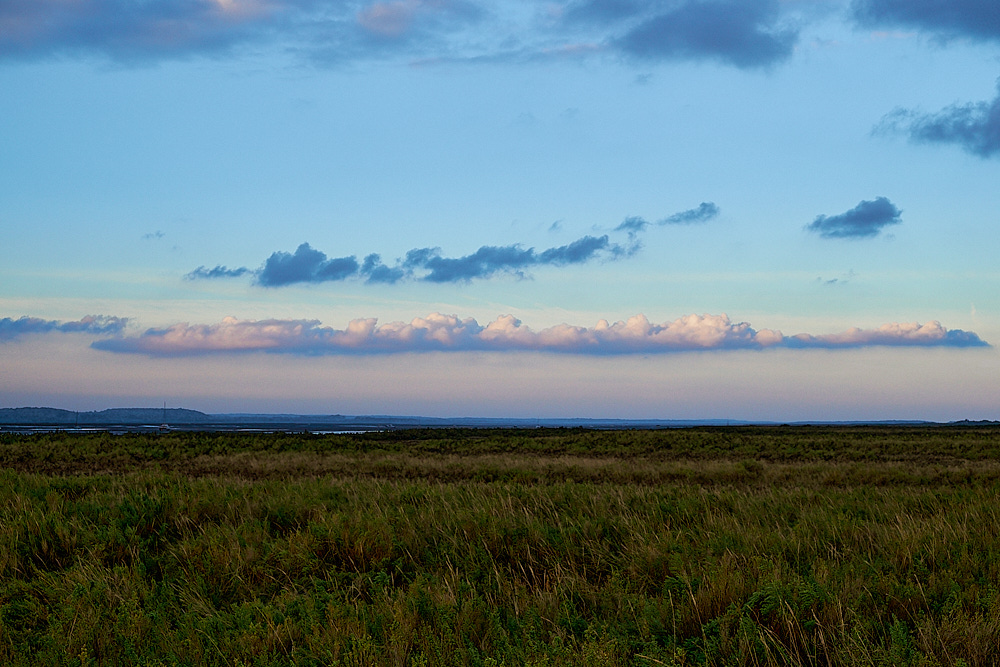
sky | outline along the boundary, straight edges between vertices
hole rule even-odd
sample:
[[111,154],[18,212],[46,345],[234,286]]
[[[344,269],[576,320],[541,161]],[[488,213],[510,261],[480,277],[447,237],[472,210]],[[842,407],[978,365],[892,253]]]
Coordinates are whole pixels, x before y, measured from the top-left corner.
[[1000,186],[1000,8],[994,0],[495,0],[3,0],[0,14],[0,407],[49,406],[77,410],[168,405],[212,412],[517,417],[777,420],[1000,419]]

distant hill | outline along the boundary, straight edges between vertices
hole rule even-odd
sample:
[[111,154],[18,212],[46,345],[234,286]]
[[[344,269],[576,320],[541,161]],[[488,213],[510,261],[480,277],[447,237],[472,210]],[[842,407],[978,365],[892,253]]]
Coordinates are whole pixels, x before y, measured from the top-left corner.
[[71,427],[156,426],[165,423],[173,429],[188,430],[225,430],[229,428],[327,429],[372,430],[430,427],[498,428],[567,427],[600,428],[657,428],[728,424],[729,420],[631,420],[609,419],[551,419],[484,418],[470,417],[445,418],[393,415],[343,415],[339,414],[317,415],[243,413],[211,414],[180,408],[117,408],[98,411],[77,412],[47,407],[21,407],[17,408],[0,408],[0,426],[49,427]]
[[121,424],[158,424],[165,422],[172,424],[189,424],[211,422],[211,416],[198,411],[179,408],[168,409],[158,408],[116,408],[97,411],[76,412],[62,409],[42,407],[22,407],[18,408],[0,408],[0,424],[39,425],[98,425]]
[[[21,407],[17,408],[0,408],[0,426],[8,430],[23,427],[30,429],[54,427],[58,429],[81,427],[116,430],[120,426],[125,430],[144,431],[166,423],[171,430],[191,431],[266,430],[356,431],[454,427],[463,428],[517,428],[554,427],[600,429],[632,429],[683,428],[697,426],[777,425],[782,423],[793,425],[877,425],[892,426],[925,425],[935,423],[919,420],[775,422],[719,419],[657,419],[545,418],[535,419],[519,418],[453,417],[449,418],[391,415],[345,415],[337,414],[315,415],[245,413],[211,414],[180,408],[119,408],[81,412],[45,407]],[[952,422],[958,425],[996,425],[998,422],[980,421]]]

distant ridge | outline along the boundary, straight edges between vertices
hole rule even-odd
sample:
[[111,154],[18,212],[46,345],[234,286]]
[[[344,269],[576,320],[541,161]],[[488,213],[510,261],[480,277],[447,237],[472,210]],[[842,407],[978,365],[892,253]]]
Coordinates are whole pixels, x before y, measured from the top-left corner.
[[89,411],[79,412],[47,407],[21,407],[17,408],[0,408],[0,424],[39,425],[100,425],[123,424],[135,425],[142,424],[158,424],[165,421],[175,424],[193,424],[211,422],[212,418],[208,415],[198,411],[180,408],[115,408],[98,411]]
[[[180,408],[118,408],[80,412],[48,407],[20,407],[16,408],[0,408],[0,427],[6,430],[72,429],[76,427],[104,430],[146,431],[166,423],[170,430],[195,431],[308,431],[317,432],[391,430],[415,428],[536,428],[639,429],[684,428],[702,426],[865,426],[899,426],[944,425],[944,423],[921,420],[845,420],[759,421],[724,419],[673,419],[523,418],[461,417],[446,418],[396,415],[349,415],[335,414],[317,415],[250,413],[207,414],[200,411]],[[955,425],[997,425],[999,422],[962,420],[949,423]]]
[[76,427],[153,426],[165,423],[173,430],[215,430],[244,429],[281,430],[383,430],[413,428],[495,428],[574,427],[604,429],[650,428],[671,428],[705,425],[748,424],[752,423],[727,420],[653,420],[566,418],[531,419],[476,417],[459,417],[447,418],[395,415],[344,415],[338,414],[316,415],[251,413],[206,414],[198,411],[178,408],[119,408],[81,412],[45,407],[22,407],[18,408],[0,408],[0,426],[72,428]]

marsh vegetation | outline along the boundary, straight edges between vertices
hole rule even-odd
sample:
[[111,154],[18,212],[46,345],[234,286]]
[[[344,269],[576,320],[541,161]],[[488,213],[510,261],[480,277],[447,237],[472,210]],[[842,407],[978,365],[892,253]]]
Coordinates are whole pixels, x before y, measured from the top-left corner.
[[20,665],[994,665],[1000,628],[1000,429],[969,427],[882,427],[708,428],[656,431],[504,430],[435,430],[324,436],[301,434],[37,435],[0,437],[0,663]]

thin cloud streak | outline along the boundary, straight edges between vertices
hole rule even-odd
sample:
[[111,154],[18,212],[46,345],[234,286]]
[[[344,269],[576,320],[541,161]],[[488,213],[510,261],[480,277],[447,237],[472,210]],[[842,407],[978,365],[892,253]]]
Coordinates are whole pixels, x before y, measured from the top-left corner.
[[123,334],[129,318],[99,315],[90,315],[75,321],[62,322],[57,320],[49,320],[33,317],[23,316],[17,319],[7,317],[0,319],[0,342],[7,342],[27,335],[42,334],[53,332],[72,333],[83,333],[106,336]]
[[240,277],[251,272],[247,267],[242,267],[231,269],[223,265],[218,265],[210,270],[202,265],[185,275],[185,279],[190,280],[220,278],[229,278]]
[[847,349],[877,346],[943,347],[961,348],[990,346],[973,332],[946,329],[937,321],[925,323],[888,323],[876,329],[853,328],[837,334],[784,336],[779,330],[754,329],[748,322],[732,322],[727,315],[691,315],[657,325],[641,314],[613,323],[601,319],[593,328],[563,324],[535,331],[511,315],[504,315],[483,326],[474,319],[436,313],[409,322],[393,322],[379,325],[375,318],[355,319],[341,330],[323,325],[318,320],[239,320],[231,317],[212,325],[180,323],[163,329],[150,329],[138,335],[103,339],[92,343],[92,348],[117,353],[139,354],[155,357],[180,357],[217,354],[264,352],[299,355],[379,355],[424,352],[522,352],[527,351],[599,356],[781,348],[806,349]]
[[[702,224],[716,218],[722,210],[713,202],[702,202],[698,207],[673,214],[656,222],[657,226]],[[628,216],[613,231],[625,231],[633,234],[644,231],[654,224],[638,216]]]
[[715,218],[720,214],[720,208],[713,202],[702,202],[697,208],[691,209],[674,214],[658,222],[659,225],[683,225],[698,224],[706,222]]

